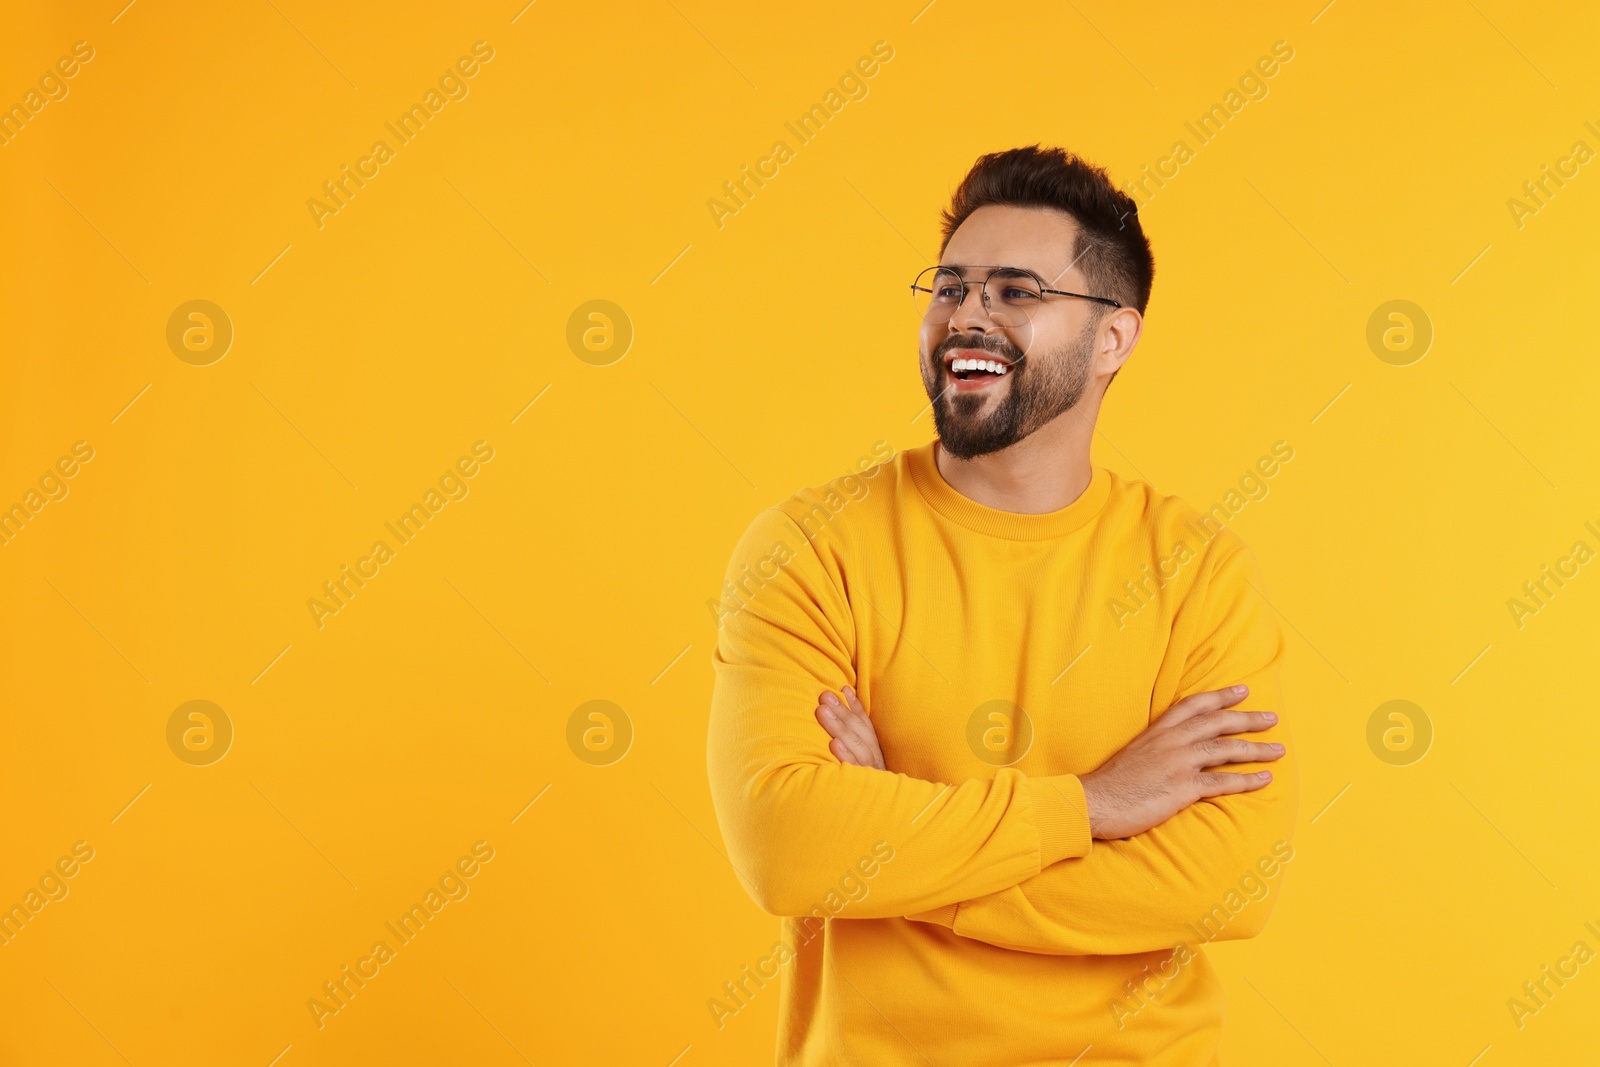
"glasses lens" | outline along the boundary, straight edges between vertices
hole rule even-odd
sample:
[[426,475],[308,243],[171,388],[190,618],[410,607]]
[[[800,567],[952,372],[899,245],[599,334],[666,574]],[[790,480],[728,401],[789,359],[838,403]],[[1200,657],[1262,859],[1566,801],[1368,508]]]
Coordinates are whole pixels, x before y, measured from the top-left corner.
[[914,304],[918,317],[931,322],[946,322],[961,302],[964,290],[958,274],[947,269],[935,267],[926,270],[918,277],[913,286]]
[[1042,300],[1041,286],[1034,277],[1020,270],[998,269],[991,274],[985,284],[985,294],[990,318],[999,326],[1010,329],[1027,324]]

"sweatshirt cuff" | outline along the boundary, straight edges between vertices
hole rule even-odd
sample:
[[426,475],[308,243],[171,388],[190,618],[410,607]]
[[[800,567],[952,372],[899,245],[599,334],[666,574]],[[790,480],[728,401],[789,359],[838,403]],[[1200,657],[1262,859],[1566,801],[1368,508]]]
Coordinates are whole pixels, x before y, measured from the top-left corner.
[[959,902],[934,909],[906,916],[909,920],[936,924],[953,929]]
[[1060,860],[1085,856],[1091,851],[1092,839],[1086,799],[1080,778],[1073,774],[1028,779],[1025,787],[1032,798],[1035,824],[1039,833],[1041,870]]

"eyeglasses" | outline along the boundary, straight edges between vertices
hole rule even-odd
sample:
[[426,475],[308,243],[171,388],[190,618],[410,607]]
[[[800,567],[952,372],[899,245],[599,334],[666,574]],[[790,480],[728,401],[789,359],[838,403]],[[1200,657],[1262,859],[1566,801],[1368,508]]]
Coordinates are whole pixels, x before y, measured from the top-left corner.
[[991,320],[1004,329],[1026,325],[1047,294],[1079,298],[1118,308],[1124,306],[1113,299],[1047,288],[1039,276],[1023,268],[994,266],[981,283],[962,279],[957,268],[936,265],[923,270],[910,286],[918,316],[929,324],[938,325],[947,322],[963,303],[970,288],[979,284],[983,304]]

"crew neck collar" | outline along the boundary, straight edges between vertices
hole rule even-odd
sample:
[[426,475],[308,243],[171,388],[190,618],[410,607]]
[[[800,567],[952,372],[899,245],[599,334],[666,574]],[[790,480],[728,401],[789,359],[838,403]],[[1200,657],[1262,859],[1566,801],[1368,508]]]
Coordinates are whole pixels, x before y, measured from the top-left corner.
[[949,520],[976,532],[1006,539],[1024,541],[1041,540],[1063,536],[1081,528],[1100,511],[1110,492],[1110,474],[1104,468],[1091,464],[1091,481],[1083,493],[1071,503],[1055,511],[1036,514],[1013,512],[993,508],[966,497],[948,483],[938,469],[935,456],[936,439],[908,451],[908,463],[915,486],[929,506]]

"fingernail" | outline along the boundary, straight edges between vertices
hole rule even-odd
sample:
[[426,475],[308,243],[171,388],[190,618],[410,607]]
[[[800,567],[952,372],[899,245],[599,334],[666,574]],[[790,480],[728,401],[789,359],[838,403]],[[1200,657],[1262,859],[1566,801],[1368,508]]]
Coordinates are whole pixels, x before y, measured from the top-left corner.
[[1236,685],[1231,687],[1231,692],[1237,695],[1242,695],[1248,692],[1248,687],[1244,685]]
[[1274,752],[1282,754],[1285,750],[1285,746],[1280,743],[1272,743],[1270,747]]
[[1278,718],[1277,713],[1268,712],[1264,713],[1267,722],[1276,722]]
[[850,686],[846,686],[843,691],[847,696],[852,697],[856,696],[855,690]]
[[823,716],[827,721],[832,722],[836,721],[836,716],[828,707],[823,707],[821,710]]
[[1271,772],[1267,771],[1258,772],[1258,774],[1263,780],[1269,781],[1273,778]]
[[828,704],[838,704],[839,702],[832,692],[825,692],[822,696],[823,703]]

